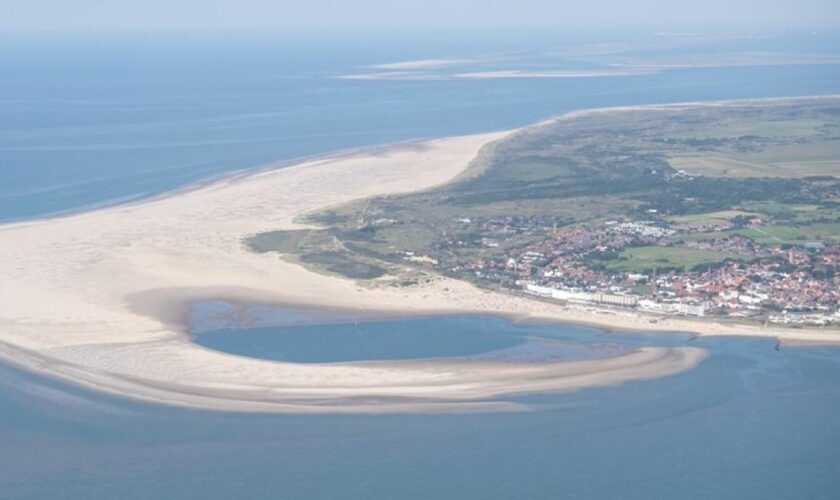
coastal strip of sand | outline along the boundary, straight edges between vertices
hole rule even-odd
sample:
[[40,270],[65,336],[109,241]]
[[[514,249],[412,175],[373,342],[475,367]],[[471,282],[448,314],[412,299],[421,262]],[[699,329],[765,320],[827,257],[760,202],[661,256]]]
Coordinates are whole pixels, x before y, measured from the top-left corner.
[[191,342],[183,317],[189,305],[201,300],[216,299],[425,314],[467,311],[586,323],[639,330],[687,330],[710,335],[771,335],[803,341],[839,338],[836,332],[780,331],[669,319],[652,324],[646,316],[569,307],[479,289],[465,282],[441,278],[413,287],[365,287],[346,279],[314,273],[270,254],[254,254],[244,247],[243,238],[262,231],[299,227],[293,220],[302,213],[365,197],[421,190],[445,183],[463,173],[484,146],[508,135],[508,131],[403,144],[308,161],[296,166],[241,175],[152,200],[60,217],[0,225],[0,358],[19,366],[109,392],[152,401],[220,410],[350,412],[512,408],[503,396],[546,391],[567,390],[668,375],[692,368],[705,357],[704,350],[692,348],[642,348],[614,358],[571,362],[505,363],[469,360],[366,362],[305,365],[245,358],[206,349]]

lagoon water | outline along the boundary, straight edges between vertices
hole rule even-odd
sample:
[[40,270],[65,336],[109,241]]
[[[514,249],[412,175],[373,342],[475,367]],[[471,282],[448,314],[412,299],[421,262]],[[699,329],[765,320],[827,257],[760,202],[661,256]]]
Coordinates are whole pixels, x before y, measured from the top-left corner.
[[[239,356],[298,363],[322,363],[450,358],[512,362],[592,359],[616,356],[628,352],[633,347],[623,343],[601,342],[597,338],[602,332],[596,329],[566,324],[558,330],[557,325],[516,324],[499,317],[480,315],[454,315],[402,317],[398,322],[378,316],[355,312],[234,304],[223,301],[204,301],[193,306],[189,319],[194,342],[204,347]],[[669,337],[672,341],[686,340],[686,335],[674,334]],[[587,342],[579,341],[583,336]]]
[[213,330],[195,335],[195,341],[200,345],[223,352],[262,359],[302,363],[325,363],[351,361],[394,360],[454,357],[473,357],[499,350],[511,350],[526,343],[527,339],[522,332],[512,330],[509,325],[500,325],[490,319],[478,324],[474,318],[424,318],[404,320],[397,329],[389,322],[375,321],[258,328]]
[[[641,345],[690,345],[708,348],[712,355],[694,370],[672,377],[568,393],[520,398],[532,412],[428,415],[251,415],[207,412],[140,403],[93,392],[0,365],[0,498],[196,498],[442,498],[718,498],[722,499],[835,498],[840,482],[840,350],[827,348],[775,348],[773,340],[693,339],[685,335],[608,334],[594,329],[561,325],[512,324],[497,318],[470,316],[379,320],[292,314],[297,320],[282,327],[256,323],[253,330],[203,326],[197,342],[235,354],[310,362],[452,356],[575,357],[612,354]],[[531,53],[597,39],[556,35],[466,40],[452,36],[410,40],[371,39],[357,42],[269,37],[241,39],[4,39],[0,52],[0,220],[21,219],[150,196],[239,169],[337,150],[408,139],[512,128],[575,108],[660,102],[836,93],[840,90],[840,65],[818,65],[680,69],[654,74],[610,78],[449,81],[353,81],[333,78],[374,64],[415,58],[468,57],[489,52]],[[713,43],[713,50],[771,50],[834,53],[840,45],[836,35],[785,36]],[[554,348],[533,348],[533,338],[548,339]],[[669,55],[698,48],[668,48]]]

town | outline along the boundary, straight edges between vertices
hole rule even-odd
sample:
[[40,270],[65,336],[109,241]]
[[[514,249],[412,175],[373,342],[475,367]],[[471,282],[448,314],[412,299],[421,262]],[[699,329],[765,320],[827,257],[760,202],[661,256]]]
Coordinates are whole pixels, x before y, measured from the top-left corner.
[[840,178],[836,176],[837,107],[816,102],[791,106],[707,108],[667,113],[600,114],[544,123],[496,143],[477,158],[469,172],[447,185],[420,192],[369,199],[304,215],[301,220],[309,229],[267,232],[248,241],[253,250],[293,253],[298,261],[319,270],[358,280],[379,280],[406,287],[431,272],[472,282],[476,285],[549,301],[586,303],[600,307],[631,308],[659,313],[797,326],[839,323]]
[[611,220],[558,227],[558,221],[548,216],[507,216],[479,219],[459,218],[453,223],[460,228],[438,243],[431,255],[403,254],[404,261],[435,268],[439,272],[486,284],[493,284],[551,300],[595,304],[608,307],[630,307],[646,311],[699,317],[717,316],[777,323],[823,325],[840,322],[840,245],[818,241],[772,244],[760,243],[737,232],[740,227],[760,231],[766,221],[756,217],[735,216],[730,220],[712,220],[693,223],[670,223],[652,213],[646,217],[622,222]]

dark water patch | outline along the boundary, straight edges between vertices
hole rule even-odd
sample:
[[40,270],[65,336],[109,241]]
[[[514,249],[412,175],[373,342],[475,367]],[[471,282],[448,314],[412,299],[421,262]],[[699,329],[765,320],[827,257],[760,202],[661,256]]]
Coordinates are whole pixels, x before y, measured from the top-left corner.
[[497,319],[486,319],[442,317],[409,319],[394,321],[373,321],[331,324],[217,330],[198,334],[194,338],[196,343],[209,348],[229,353],[256,358],[306,363],[324,363],[350,361],[416,359],[475,355],[521,345],[528,339],[507,332]]
[[194,341],[201,346],[228,353],[261,359],[305,363],[319,363],[456,357],[488,360],[517,362],[604,358],[625,353],[640,345],[638,337],[628,337],[614,343],[595,328],[563,324],[517,323],[501,317],[474,315],[447,315],[377,319],[355,312],[305,309],[237,304],[217,301],[198,304],[190,315]]

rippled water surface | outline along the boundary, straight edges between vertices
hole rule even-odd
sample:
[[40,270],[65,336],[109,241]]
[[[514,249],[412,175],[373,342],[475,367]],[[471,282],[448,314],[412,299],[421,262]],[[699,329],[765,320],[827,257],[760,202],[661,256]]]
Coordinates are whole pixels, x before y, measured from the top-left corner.
[[[773,340],[695,339],[690,335],[609,333],[590,328],[558,324],[515,324],[489,316],[379,319],[371,343],[384,339],[376,329],[388,329],[400,335],[420,335],[422,327],[434,327],[437,336],[476,336],[475,332],[554,339],[569,347],[558,355],[575,357],[613,345],[628,349],[643,345],[687,345],[709,349],[711,356],[695,369],[676,376],[561,394],[545,394],[520,398],[532,411],[508,413],[465,413],[426,415],[253,415],[196,411],[137,403],[86,391],[6,367],[0,368],[0,441],[0,481],[6,498],[232,498],[496,498],[719,498],[723,499],[832,498],[840,486],[840,350],[827,348],[783,348],[777,351]],[[351,331],[316,329],[317,313],[284,311],[286,333],[340,336]],[[348,321],[341,313],[322,318],[329,322]],[[247,336],[254,332],[244,329],[235,334]],[[482,347],[500,347],[492,340]]]
[[[643,345],[688,345],[706,348],[712,354],[695,369],[675,376],[560,394],[534,395],[520,399],[532,412],[414,415],[256,415],[208,412],[141,403],[86,390],[0,365],[0,498],[19,499],[389,499],[662,498],[673,499],[835,499],[840,488],[840,350],[811,347],[774,349],[775,340],[697,339],[682,334],[615,334],[569,325],[515,324],[489,316],[377,319],[352,314],[284,310],[221,321],[206,313],[193,318],[200,344],[239,355],[304,362],[456,356],[496,356],[515,361],[611,355]],[[410,41],[265,38],[103,40],[3,39],[0,50],[0,219],[19,219],[148,196],[238,169],[334,150],[415,138],[507,129],[573,109],[610,105],[833,93],[840,91],[840,66],[826,65],[683,69],[654,74],[607,78],[446,81],[356,81],[333,78],[378,63],[402,60],[552,50],[573,42],[567,38],[523,37],[510,41],[496,33],[483,41],[437,36]],[[714,45],[715,50],[837,51],[836,38],[760,38]]]

